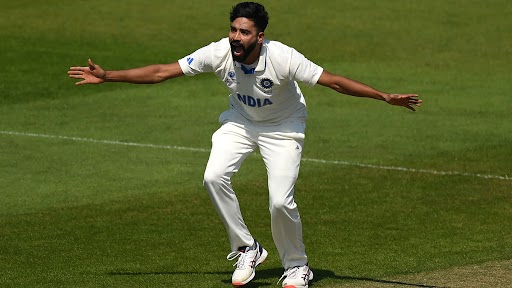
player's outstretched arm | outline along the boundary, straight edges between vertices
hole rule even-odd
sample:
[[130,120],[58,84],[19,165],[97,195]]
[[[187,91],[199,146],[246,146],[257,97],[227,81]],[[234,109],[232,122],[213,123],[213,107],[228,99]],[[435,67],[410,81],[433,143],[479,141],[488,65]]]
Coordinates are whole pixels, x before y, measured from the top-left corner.
[[81,79],[83,80],[75,83],[76,85],[89,84],[100,84],[106,82],[122,82],[138,84],[152,84],[161,82],[166,80],[184,75],[178,62],[167,64],[157,64],[125,70],[120,70],[106,71],[89,59],[88,62],[88,66],[82,67],[70,67],[68,74],[70,78]]
[[379,91],[367,85],[339,75],[332,74],[324,70],[317,83],[323,86],[328,87],[340,93],[353,96],[372,98],[379,100],[385,101],[389,104],[397,106],[401,106],[413,111],[415,111],[415,106],[421,106],[422,100],[418,99],[418,94],[391,94]]

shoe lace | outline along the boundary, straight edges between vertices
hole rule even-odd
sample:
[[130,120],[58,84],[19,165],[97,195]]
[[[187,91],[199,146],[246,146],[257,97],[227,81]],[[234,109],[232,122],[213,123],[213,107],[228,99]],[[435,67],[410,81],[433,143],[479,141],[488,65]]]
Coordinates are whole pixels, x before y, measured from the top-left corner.
[[232,251],[234,252],[229,253],[226,258],[231,261],[232,260],[236,259],[238,256],[239,258],[233,265],[233,266],[237,266],[237,268],[242,267],[245,261],[246,252],[236,251]]
[[[284,279],[288,277],[294,278],[295,277],[296,277],[300,267],[293,267],[288,269],[287,269],[280,278],[277,283],[278,284]],[[301,278],[303,278],[304,281],[309,281],[309,269],[308,272],[304,273]]]
[[298,267],[295,267],[287,269],[279,279],[277,283],[278,284],[284,279],[291,275],[295,273],[297,273],[298,269]]

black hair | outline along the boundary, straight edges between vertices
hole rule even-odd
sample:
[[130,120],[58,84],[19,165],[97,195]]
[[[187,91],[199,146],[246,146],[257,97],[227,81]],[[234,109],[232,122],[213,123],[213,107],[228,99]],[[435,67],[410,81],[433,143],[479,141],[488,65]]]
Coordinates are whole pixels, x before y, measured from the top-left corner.
[[256,28],[261,32],[265,31],[269,21],[269,16],[263,5],[253,2],[242,2],[232,7],[230,14],[230,22],[232,22],[239,17],[243,17],[252,20],[255,24]]

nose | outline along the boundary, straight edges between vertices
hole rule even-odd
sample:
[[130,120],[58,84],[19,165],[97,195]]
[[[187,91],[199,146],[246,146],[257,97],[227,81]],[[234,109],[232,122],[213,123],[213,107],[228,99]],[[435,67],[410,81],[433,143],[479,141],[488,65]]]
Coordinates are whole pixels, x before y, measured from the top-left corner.
[[235,34],[234,39],[236,40],[240,40],[241,38],[240,31],[236,31]]

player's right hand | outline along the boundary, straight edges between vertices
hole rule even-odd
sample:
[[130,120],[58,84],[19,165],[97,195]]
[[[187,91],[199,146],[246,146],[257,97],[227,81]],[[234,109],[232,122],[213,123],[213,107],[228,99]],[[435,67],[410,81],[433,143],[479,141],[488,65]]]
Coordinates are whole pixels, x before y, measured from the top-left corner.
[[105,71],[97,64],[93,63],[91,59],[88,59],[88,66],[84,67],[70,67],[68,74],[70,78],[83,79],[83,80],[75,83],[75,85],[90,84],[100,84],[105,82],[106,71]]

